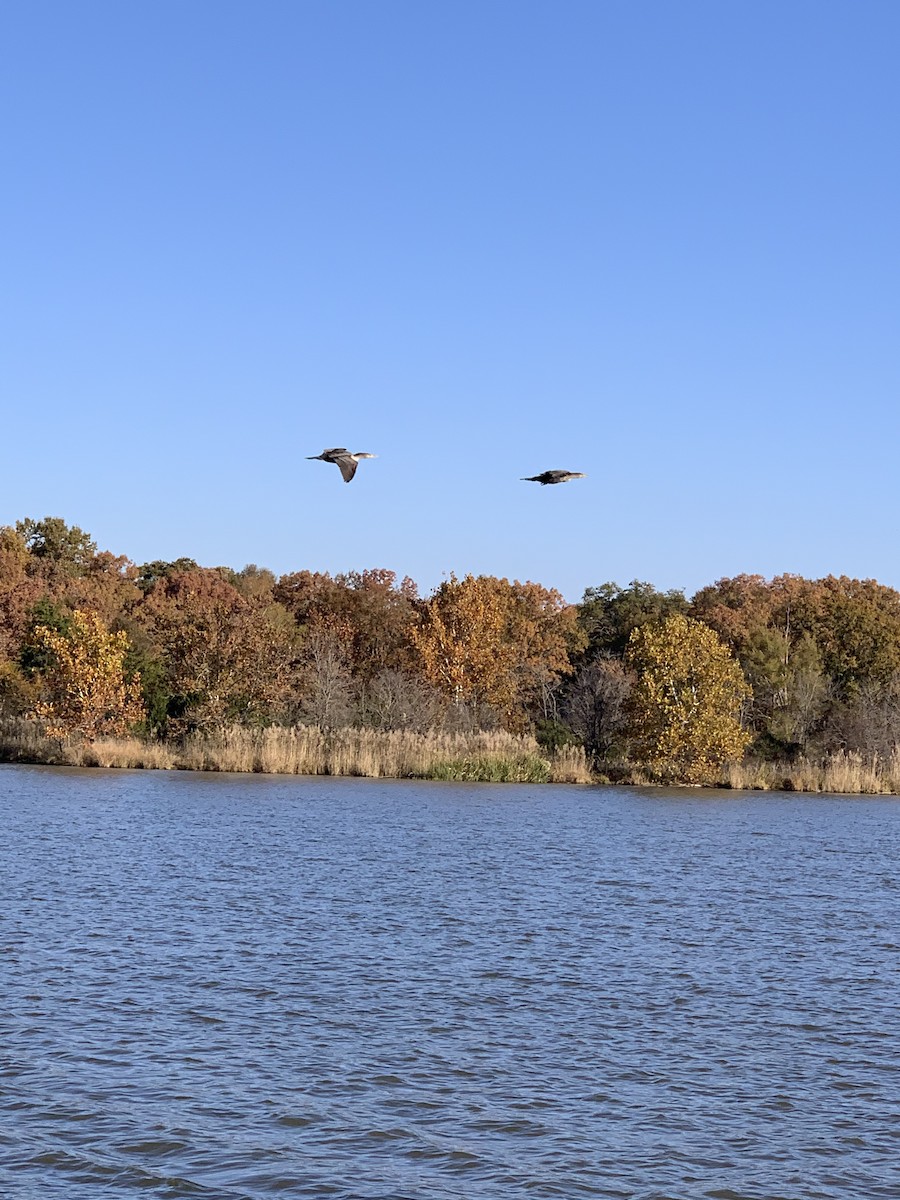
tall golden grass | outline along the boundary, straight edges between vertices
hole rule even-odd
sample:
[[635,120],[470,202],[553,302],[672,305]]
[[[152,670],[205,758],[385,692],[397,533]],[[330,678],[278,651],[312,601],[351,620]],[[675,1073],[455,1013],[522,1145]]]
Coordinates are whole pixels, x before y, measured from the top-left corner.
[[[328,732],[316,726],[249,728],[236,726],[213,733],[195,734],[177,744],[130,738],[99,738],[91,743],[73,739],[61,742],[46,737],[38,722],[12,718],[0,721],[0,761],[80,766],[311,775],[352,775],[369,777],[439,779],[463,781],[588,783],[609,781],[606,776],[592,776],[583,747],[564,746],[551,756],[540,749],[534,738],[499,731],[467,733],[422,733],[351,728]],[[746,760],[726,766],[716,786],[745,790],[900,795],[900,750],[897,746],[889,757],[866,757],[854,752],[836,752],[817,762],[806,759],[785,763]],[[621,764],[610,777],[617,782],[639,785],[649,782],[638,764]]]
[[0,761],[37,763],[53,765],[131,768],[153,768],[172,769],[178,765],[173,749],[162,743],[146,741],[139,738],[99,738],[92,742],[71,739],[63,742],[47,737],[38,722],[18,718],[0,720]]
[[179,744],[147,742],[134,738],[99,738],[90,743],[73,740],[58,742],[44,736],[36,723],[19,720],[0,721],[0,759],[84,766],[312,775],[347,775],[394,778],[432,778],[524,782],[591,783],[591,774],[583,748],[568,746],[550,757],[543,754],[534,738],[495,731],[468,733],[422,733],[349,728],[329,732],[313,726],[250,728],[235,726],[221,731],[192,735]]
[[729,765],[722,781],[726,787],[749,790],[783,790],[843,794],[900,794],[900,747],[895,747],[888,758],[866,758],[857,752],[841,751],[828,755],[818,763],[803,758],[791,763],[777,763],[747,761]]

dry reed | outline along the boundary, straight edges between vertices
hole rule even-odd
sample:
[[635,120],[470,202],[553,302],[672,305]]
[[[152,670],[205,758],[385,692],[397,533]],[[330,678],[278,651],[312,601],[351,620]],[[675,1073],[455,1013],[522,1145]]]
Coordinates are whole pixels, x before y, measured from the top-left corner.
[[[565,745],[552,755],[542,751],[533,737],[497,731],[466,733],[424,733],[351,728],[329,731],[313,726],[249,728],[239,726],[191,736],[178,744],[131,738],[100,738],[92,742],[69,739],[62,742],[46,737],[39,723],[18,718],[0,720],[0,761],[75,766],[241,772],[300,775],[344,775],[391,778],[451,779],[460,781],[590,783],[594,781],[583,747]],[[718,785],[734,789],[792,791],[814,793],[900,795],[900,750],[898,746],[886,759],[842,750],[817,761],[804,758],[788,763],[747,760],[726,766]],[[619,764],[608,774],[612,780],[637,785],[648,783],[639,764]]]
[[875,756],[866,758],[858,752],[840,751],[828,755],[818,763],[805,758],[788,763],[748,761],[728,765],[723,783],[728,787],[747,790],[783,790],[803,792],[846,794],[900,794],[900,746],[886,760]]
[[176,757],[165,743],[145,741],[137,738],[98,738],[92,743],[65,745],[70,765],[124,768],[129,769],[173,769],[176,765]]
[[196,734],[186,740],[178,755],[178,765],[189,769],[312,775],[350,775],[380,778],[446,778],[454,765],[469,778],[492,779],[519,779],[538,774],[532,765],[538,761],[544,764],[544,778],[561,782],[590,782],[590,774],[583,750],[571,746],[550,760],[542,758],[535,739],[502,732],[448,733],[424,733],[351,728],[329,731],[314,726],[276,727],[257,729],[234,727],[216,733]]
[[10,762],[49,763],[61,764],[63,760],[60,754],[59,744],[46,736],[39,723],[19,718],[7,718],[0,721],[0,761]]
[[75,739],[58,740],[47,737],[38,722],[18,718],[0,721],[0,761],[72,766],[162,769],[171,769],[177,765],[171,748],[162,743],[135,738],[99,738],[92,742]]
[[38,724],[21,720],[0,722],[0,759],[81,766],[176,769],[304,775],[347,775],[394,778],[448,778],[495,781],[591,783],[591,775],[583,748],[567,746],[551,757],[543,756],[534,738],[495,731],[468,733],[423,733],[350,728],[328,731],[313,726],[249,728],[236,726],[219,731],[193,734],[179,744],[144,741],[136,738],[100,738],[91,743],[71,739],[60,743],[44,736]]
[[567,745],[559,748],[549,759],[549,781],[559,783],[588,784],[594,781],[588,760],[583,747],[574,745]]

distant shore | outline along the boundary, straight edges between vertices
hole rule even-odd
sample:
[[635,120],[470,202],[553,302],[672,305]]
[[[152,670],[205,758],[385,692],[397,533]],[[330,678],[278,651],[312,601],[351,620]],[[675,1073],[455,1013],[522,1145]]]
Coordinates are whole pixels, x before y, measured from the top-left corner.
[[[14,719],[0,721],[0,762],[102,768],[178,770],[311,776],[321,775],[500,783],[615,784],[637,786],[696,787],[675,778],[658,779],[637,763],[604,764],[601,770],[593,769],[582,746],[567,745],[549,754],[533,737],[500,731],[446,734],[350,728],[329,731],[313,726],[247,728],[238,726],[204,734],[196,733],[176,743],[132,737],[58,741],[45,736],[37,722]],[[725,765],[708,787],[719,789],[867,795],[900,795],[900,753],[884,761],[867,762],[856,752],[839,752],[817,763],[806,759],[789,762],[744,761]]]

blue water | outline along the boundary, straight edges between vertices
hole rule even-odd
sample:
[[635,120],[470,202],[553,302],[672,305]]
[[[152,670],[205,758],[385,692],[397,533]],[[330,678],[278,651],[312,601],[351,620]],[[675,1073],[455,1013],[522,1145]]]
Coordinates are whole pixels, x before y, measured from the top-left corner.
[[316,1197],[409,1200],[623,1197],[636,1200],[786,1200],[900,1197],[900,800],[752,794],[87,771],[0,767],[0,1194],[5,1200]]

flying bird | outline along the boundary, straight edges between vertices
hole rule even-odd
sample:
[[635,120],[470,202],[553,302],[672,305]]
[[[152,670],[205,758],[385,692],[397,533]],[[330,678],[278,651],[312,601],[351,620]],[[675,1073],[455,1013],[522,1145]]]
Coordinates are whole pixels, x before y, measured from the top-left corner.
[[350,453],[346,448],[332,448],[324,450],[319,456],[307,456],[308,460],[320,460],[331,463],[335,463],[339,468],[345,482],[349,483],[355,476],[359,460],[375,458],[376,455],[365,452]]
[[557,484],[580,478],[586,477],[584,473],[561,470],[547,470],[533,477],[523,477],[523,481],[537,482],[543,485]]

